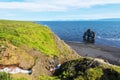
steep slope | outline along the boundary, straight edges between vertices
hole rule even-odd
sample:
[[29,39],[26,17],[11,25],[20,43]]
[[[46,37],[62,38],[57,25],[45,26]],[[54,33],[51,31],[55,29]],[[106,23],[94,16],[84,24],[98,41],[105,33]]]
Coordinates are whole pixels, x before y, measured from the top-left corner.
[[23,74],[17,74],[13,75],[14,77],[17,76],[21,76],[28,75],[25,77],[32,77],[29,79],[33,80],[38,79],[38,76],[43,75],[51,75],[51,72],[49,71],[51,66],[55,67],[57,64],[65,62],[70,60],[75,59],[79,57],[74,50],[73,50],[57,37],[48,27],[41,25],[37,24],[33,22],[18,21],[0,20],[0,66],[1,68],[10,67],[18,67],[22,69],[28,70],[32,70],[32,74],[31,75]]

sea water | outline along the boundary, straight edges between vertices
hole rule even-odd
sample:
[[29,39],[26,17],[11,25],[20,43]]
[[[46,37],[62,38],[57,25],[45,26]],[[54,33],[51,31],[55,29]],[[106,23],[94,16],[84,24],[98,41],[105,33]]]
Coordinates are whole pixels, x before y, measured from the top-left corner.
[[82,37],[84,32],[89,28],[93,30],[96,34],[96,39],[95,44],[101,44],[105,45],[119,47],[120,49],[120,21],[37,21],[37,23],[42,24],[49,27],[49,28],[63,40],[66,41],[81,42],[82,42]]

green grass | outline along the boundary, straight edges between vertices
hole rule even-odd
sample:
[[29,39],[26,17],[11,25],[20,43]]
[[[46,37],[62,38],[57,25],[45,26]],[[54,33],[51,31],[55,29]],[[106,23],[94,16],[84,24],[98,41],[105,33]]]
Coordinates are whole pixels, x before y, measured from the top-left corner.
[[39,79],[37,80],[60,80],[60,79],[56,77],[43,75],[44,76],[39,76]]
[[96,68],[91,68],[86,71],[86,76],[87,80],[100,80],[101,76],[103,75],[103,71],[102,70],[100,67],[94,67]]
[[33,22],[18,21],[0,20],[0,41],[6,41],[13,44],[14,45],[19,47],[20,46],[24,46],[38,50],[43,53],[50,56],[51,55],[57,55],[61,52],[58,49],[53,37],[53,34],[49,28],[35,23]]
[[0,80],[28,80],[28,79],[23,77],[17,78],[13,78],[11,75],[11,74],[3,72],[0,72]]
[[4,72],[0,72],[0,80],[13,80],[13,79],[10,74]]

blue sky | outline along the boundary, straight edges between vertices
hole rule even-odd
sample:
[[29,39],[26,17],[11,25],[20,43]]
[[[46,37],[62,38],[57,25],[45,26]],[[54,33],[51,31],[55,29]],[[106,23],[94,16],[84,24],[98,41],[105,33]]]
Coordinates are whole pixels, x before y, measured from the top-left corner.
[[120,0],[0,0],[0,19],[20,20],[35,20],[39,21],[42,20],[46,21],[50,20],[92,20],[96,19],[111,18],[120,18]]

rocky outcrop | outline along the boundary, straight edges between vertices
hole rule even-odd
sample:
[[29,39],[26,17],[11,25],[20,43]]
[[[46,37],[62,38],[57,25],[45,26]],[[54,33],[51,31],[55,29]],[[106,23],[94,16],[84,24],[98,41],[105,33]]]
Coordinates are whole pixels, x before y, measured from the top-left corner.
[[73,60],[66,62],[63,64],[61,66],[55,73],[54,75],[59,77],[62,80],[120,80],[120,69],[119,67],[105,62],[104,60],[100,59],[85,58],[81,58],[79,59]]

